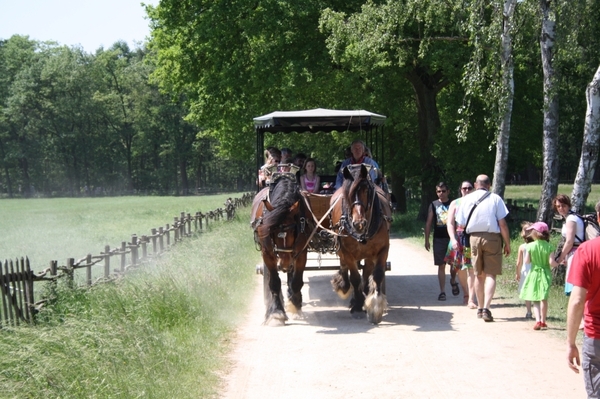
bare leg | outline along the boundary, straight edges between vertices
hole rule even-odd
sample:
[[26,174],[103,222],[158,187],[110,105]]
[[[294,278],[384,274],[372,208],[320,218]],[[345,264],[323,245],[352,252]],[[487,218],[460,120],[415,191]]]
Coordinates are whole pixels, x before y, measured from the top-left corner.
[[470,297],[468,285],[467,280],[468,279],[466,270],[459,270],[458,272],[457,270],[458,279],[461,286],[464,297],[464,304],[466,305],[471,298]]
[[532,302],[533,306],[534,315],[537,323],[541,321],[541,314],[542,312],[540,308],[540,301],[534,301]]
[[546,300],[542,300],[541,303],[541,311],[540,320],[542,323],[546,323],[548,306],[548,301]]
[[531,301],[525,301],[526,308],[526,312],[530,314],[531,314]]
[[477,299],[478,307],[481,310],[484,306],[484,295],[485,277],[486,277],[485,273],[481,273],[481,274],[476,276],[475,282],[474,286]]
[[442,265],[438,265],[438,278],[440,290],[440,293],[444,293],[445,291],[445,269],[446,265],[444,264],[440,264]]
[[468,277],[467,275],[467,280],[469,296],[469,301],[473,302],[473,304],[476,300],[475,287],[475,276],[473,268],[468,268],[467,271]]
[[492,300],[495,292],[496,284],[496,275],[486,274],[485,281],[485,297],[484,308],[490,309],[491,303]]

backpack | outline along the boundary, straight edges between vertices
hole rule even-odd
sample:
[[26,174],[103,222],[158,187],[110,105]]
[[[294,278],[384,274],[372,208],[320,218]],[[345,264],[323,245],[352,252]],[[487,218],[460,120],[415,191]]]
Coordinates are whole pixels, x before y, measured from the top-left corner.
[[597,215],[595,213],[582,215],[575,213],[575,215],[579,217],[582,221],[584,225],[584,235],[583,239],[576,235],[574,236],[579,242],[579,244],[586,241],[596,238],[600,236],[600,226],[597,219]]

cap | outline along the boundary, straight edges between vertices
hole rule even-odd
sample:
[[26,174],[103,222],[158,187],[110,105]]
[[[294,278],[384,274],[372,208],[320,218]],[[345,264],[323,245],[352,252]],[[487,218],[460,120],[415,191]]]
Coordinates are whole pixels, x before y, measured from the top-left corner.
[[535,230],[541,233],[547,232],[549,230],[547,224],[543,222],[536,222],[525,229],[527,230]]

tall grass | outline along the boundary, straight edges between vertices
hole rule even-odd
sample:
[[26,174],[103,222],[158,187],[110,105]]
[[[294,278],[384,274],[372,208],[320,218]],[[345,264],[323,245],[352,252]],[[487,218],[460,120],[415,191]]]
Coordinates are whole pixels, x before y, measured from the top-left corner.
[[0,398],[108,398],[112,397],[177,398],[215,397],[219,371],[225,364],[223,355],[228,347],[230,333],[239,321],[244,304],[253,286],[254,265],[260,256],[254,249],[252,234],[248,225],[249,209],[239,210],[234,222],[215,224],[210,232],[178,245],[155,265],[142,267],[114,283],[99,285],[90,290],[71,290],[58,285],[53,303],[41,312],[36,326],[0,329]]
[[166,223],[173,224],[173,218],[183,212],[194,214],[198,211],[206,212],[223,206],[227,197],[241,197],[242,194],[222,194],[222,195],[179,197],[134,197],[76,198],[34,199],[0,199],[0,231],[2,235],[0,242],[0,260],[29,256],[34,271],[46,268],[51,260],[57,260],[63,264],[70,257],[78,259],[84,257],[89,253],[96,255],[105,250],[103,246],[119,247],[122,241],[130,242],[132,234],[149,235],[152,228],[164,227]]

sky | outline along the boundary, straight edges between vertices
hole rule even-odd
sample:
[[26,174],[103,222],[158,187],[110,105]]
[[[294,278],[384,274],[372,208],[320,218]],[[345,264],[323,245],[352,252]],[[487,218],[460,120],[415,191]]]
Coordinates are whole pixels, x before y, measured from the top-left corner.
[[42,41],[55,41],[62,45],[74,46],[81,45],[86,52],[93,53],[100,47],[108,48],[118,40],[126,41],[131,48],[135,48],[135,43],[144,41],[149,35],[149,20],[145,19],[146,15],[141,3],[156,5],[159,0],[0,0],[0,39],[9,39],[13,34],[26,35],[31,39]]

